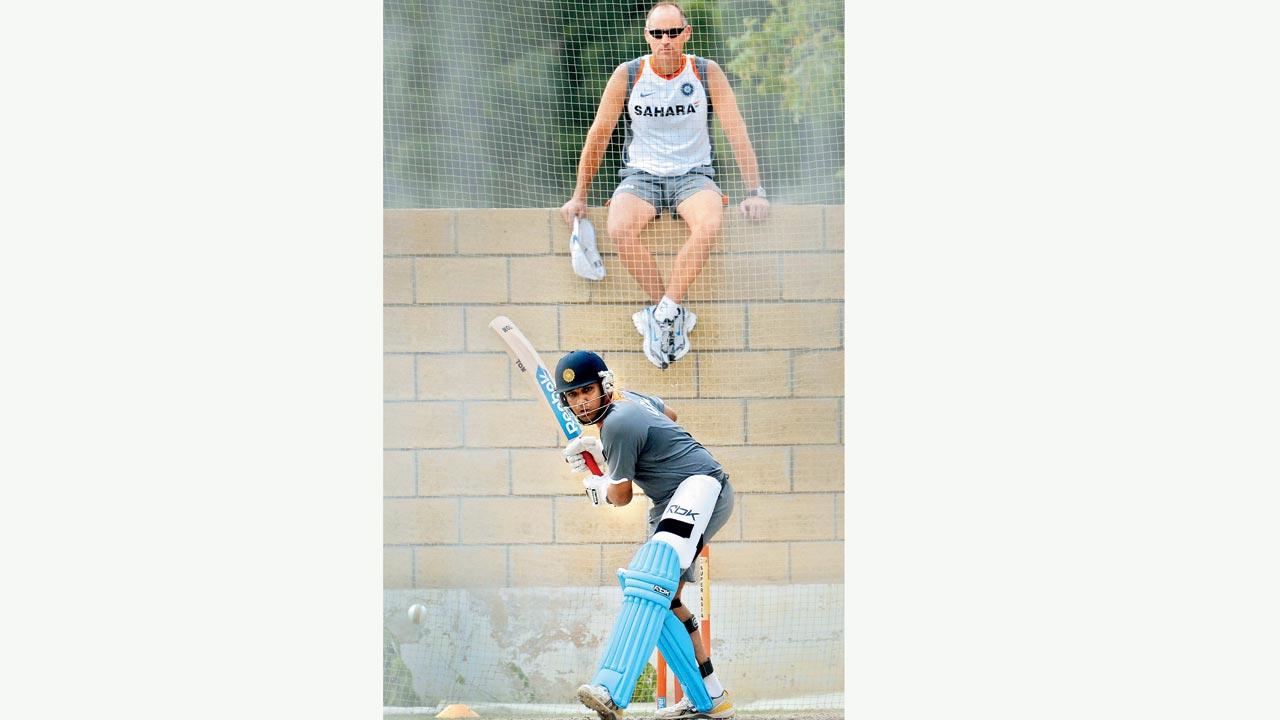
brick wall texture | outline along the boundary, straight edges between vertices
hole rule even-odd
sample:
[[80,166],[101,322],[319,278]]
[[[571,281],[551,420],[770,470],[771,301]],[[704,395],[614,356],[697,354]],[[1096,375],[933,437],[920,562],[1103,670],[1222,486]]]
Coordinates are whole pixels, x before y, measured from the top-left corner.
[[[630,315],[649,301],[612,251],[603,207],[590,210],[608,275],[599,283],[580,279],[570,269],[568,231],[556,210],[478,209],[385,210],[384,225],[384,585],[388,588],[561,586],[608,585],[643,540],[649,500],[639,493],[626,508],[593,508],[559,454],[564,442],[545,405],[518,374],[488,321],[505,314],[520,327],[551,367],[563,352],[586,347],[602,354],[624,387],[660,396],[680,414],[680,421],[722,462],[738,494],[734,514],[711,544],[714,583],[841,583],[843,555],[843,206],[775,206],[769,221],[751,224],[727,209],[721,239],[683,303],[698,315],[690,354],[662,372],[645,361]],[[681,221],[655,220],[644,235],[665,277],[687,233]]]

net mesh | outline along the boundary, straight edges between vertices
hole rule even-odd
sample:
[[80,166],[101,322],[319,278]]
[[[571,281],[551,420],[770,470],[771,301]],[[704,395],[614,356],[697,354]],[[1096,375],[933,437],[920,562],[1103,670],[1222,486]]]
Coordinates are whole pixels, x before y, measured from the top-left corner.
[[[512,318],[551,367],[562,353],[583,347],[601,353],[623,387],[661,397],[725,468],[737,495],[733,517],[712,541],[712,658],[740,713],[827,711],[842,705],[843,373],[843,6],[833,0],[682,2],[693,31],[682,52],[712,59],[726,72],[771,204],[767,220],[747,219],[739,207],[749,189],[718,107],[710,124],[716,184],[729,200],[688,287],[673,288],[673,275],[692,252],[690,224],[666,211],[642,228],[611,220],[609,202],[623,166],[623,123],[615,130],[586,199],[606,275],[595,282],[575,275],[570,263],[569,228],[558,209],[572,195],[584,142],[613,68],[651,52],[642,34],[649,2],[393,0],[384,4],[386,405],[384,706],[437,710],[455,702],[492,714],[581,716],[573,691],[593,674],[621,601],[614,574],[644,541],[648,499],[641,495],[625,508],[591,509],[556,448],[565,442],[486,324],[498,314]],[[647,357],[633,317],[671,290],[695,317],[688,354],[661,370]],[[630,247],[642,247],[657,268],[657,295],[641,281],[644,271]],[[654,671],[644,674],[632,707],[653,702]],[[429,608],[421,626],[408,621],[407,608],[417,602]],[[682,599],[701,613],[699,587],[690,587]]]
[[[387,207],[559,207],[572,192],[585,130],[589,128],[612,69],[650,51],[641,33],[649,2],[571,2],[551,0],[442,0],[422,1],[390,0],[384,4],[385,202]],[[832,0],[764,1],[683,2],[693,32],[683,51],[717,61],[729,76],[772,197],[788,203],[832,204],[842,202],[843,132],[843,5]],[[590,195],[591,204],[602,204],[614,190],[612,180],[623,163],[618,130]],[[736,165],[722,161],[716,181],[733,196],[744,191]],[[720,157],[728,162],[730,150],[720,125],[712,123],[713,142]]]

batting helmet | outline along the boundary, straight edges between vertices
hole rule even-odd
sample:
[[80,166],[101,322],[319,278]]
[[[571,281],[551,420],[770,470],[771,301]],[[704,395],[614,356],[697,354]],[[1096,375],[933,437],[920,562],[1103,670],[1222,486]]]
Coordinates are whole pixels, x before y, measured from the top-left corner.
[[603,392],[611,393],[613,389],[613,377],[603,359],[595,353],[584,350],[575,350],[562,357],[557,364],[555,372],[556,393],[561,394],[569,390],[597,382],[601,382]]

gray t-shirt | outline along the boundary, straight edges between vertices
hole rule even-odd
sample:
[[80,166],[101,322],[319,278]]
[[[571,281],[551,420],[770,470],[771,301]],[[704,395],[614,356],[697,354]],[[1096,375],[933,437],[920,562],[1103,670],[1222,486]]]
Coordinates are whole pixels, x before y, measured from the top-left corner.
[[709,475],[724,483],[729,477],[713,456],[682,427],[663,414],[665,403],[658,398],[624,390],[602,423],[600,431],[604,454],[613,478],[632,480],[657,505],[665,505],[682,481],[693,475]]

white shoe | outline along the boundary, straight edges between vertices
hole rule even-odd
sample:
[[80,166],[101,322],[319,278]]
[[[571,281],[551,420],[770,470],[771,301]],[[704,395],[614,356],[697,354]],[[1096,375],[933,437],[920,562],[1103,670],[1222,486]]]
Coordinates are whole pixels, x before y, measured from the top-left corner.
[[655,307],[649,306],[633,314],[633,323],[637,330],[644,338],[642,348],[647,359],[660,369],[664,369],[668,366],[667,353],[663,352],[663,342],[664,336],[662,324],[657,321],[653,313]]
[[725,720],[735,717],[736,713],[727,691],[713,700],[713,707],[708,713],[699,713],[687,695],[678,704],[657,711],[654,716],[655,720],[687,720],[702,719]]
[[626,713],[614,703],[607,689],[603,686],[586,684],[579,687],[577,691],[577,697],[583,704],[597,713],[602,720],[621,720]]
[[690,699],[686,696],[678,704],[657,710],[654,715],[655,720],[686,720],[697,717],[697,712]]
[[673,322],[672,335],[672,351],[668,356],[669,362],[673,362],[682,358],[688,353],[691,347],[689,339],[689,334],[696,324],[697,318],[695,314],[681,307]]
[[668,296],[664,295],[659,303],[655,307],[655,316],[660,321],[673,319],[679,309],[679,305],[669,298]]
[[659,355],[669,364],[674,358],[675,334],[675,326],[676,320],[673,318],[665,321],[658,320],[659,332]]
[[714,720],[725,720],[735,717],[736,714],[728,692],[726,691],[719,696],[712,699],[712,709],[707,713],[700,713],[699,717],[706,718],[710,718]]

